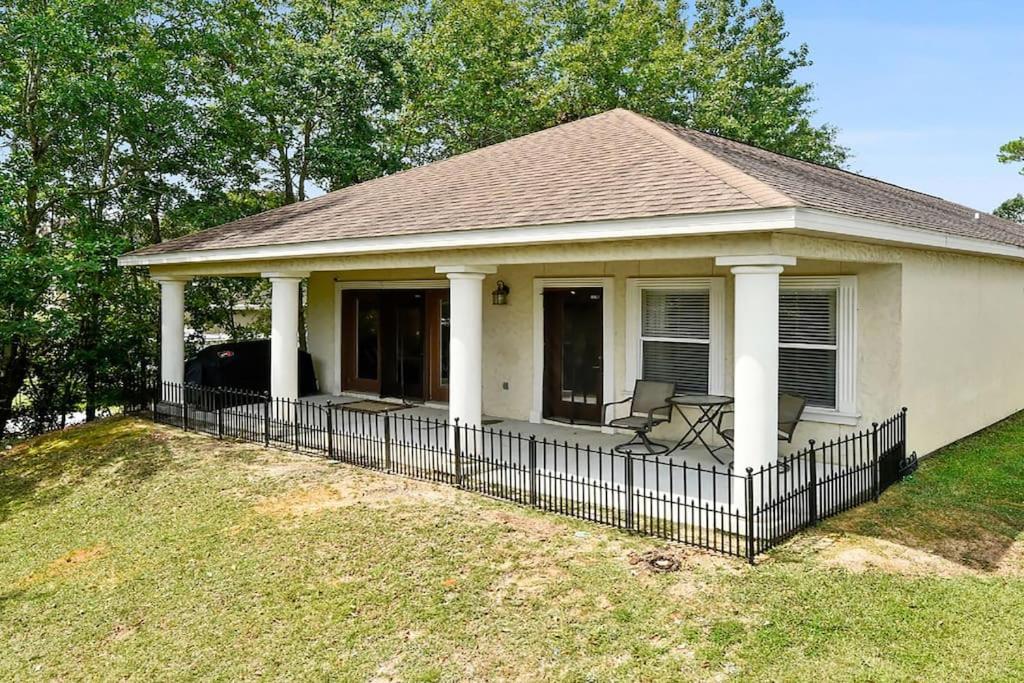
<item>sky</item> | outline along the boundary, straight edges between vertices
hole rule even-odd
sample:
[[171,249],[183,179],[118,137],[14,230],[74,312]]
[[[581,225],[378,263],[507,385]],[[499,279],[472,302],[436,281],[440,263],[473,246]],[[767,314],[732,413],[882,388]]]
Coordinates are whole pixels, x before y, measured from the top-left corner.
[[995,158],[1001,144],[1024,135],[1024,0],[951,1],[947,0],[775,0],[785,15],[791,44],[807,43],[814,65],[800,72],[802,80],[814,82],[818,123],[828,122],[840,129],[839,142],[852,149],[851,170],[990,212],[1002,201],[1024,190],[1024,177],[1018,173],[1021,165],[999,164]]

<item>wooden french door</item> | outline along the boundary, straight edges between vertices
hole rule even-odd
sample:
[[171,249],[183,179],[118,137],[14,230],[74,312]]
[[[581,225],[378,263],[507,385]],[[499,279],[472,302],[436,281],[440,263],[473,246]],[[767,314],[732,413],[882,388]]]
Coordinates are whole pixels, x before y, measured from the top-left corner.
[[396,397],[404,399],[424,400],[426,396],[426,302],[424,292],[418,291],[391,290],[380,292],[381,302],[380,351],[380,396],[385,397]]
[[448,290],[427,290],[428,376],[429,385],[428,389],[429,399],[437,401],[449,401],[450,335],[450,299]]
[[603,290],[599,288],[545,288],[544,293],[544,334],[543,417],[575,423],[601,423],[603,371]]
[[381,385],[380,352],[381,315],[380,294],[376,291],[349,290],[342,293],[342,389],[360,391],[380,394]]
[[448,400],[448,292],[440,290],[347,290],[342,293],[342,389],[374,393],[384,397],[396,397],[413,400]]

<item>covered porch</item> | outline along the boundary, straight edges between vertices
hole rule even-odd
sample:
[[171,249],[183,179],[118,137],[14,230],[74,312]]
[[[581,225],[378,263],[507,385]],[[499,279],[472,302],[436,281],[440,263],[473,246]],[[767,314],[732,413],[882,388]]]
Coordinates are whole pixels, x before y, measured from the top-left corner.
[[[402,259],[404,268],[383,268],[379,258],[345,263],[309,263],[316,269],[260,271],[272,283],[272,396],[297,399],[298,284],[308,277],[307,338],[323,396],[335,402],[362,399],[403,401],[412,406],[404,411],[469,426],[490,426],[609,448],[632,436],[605,426],[608,418],[624,415],[628,405],[602,406],[629,398],[638,379],[672,381],[679,392],[729,396],[733,401],[724,425],[735,431],[735,448],[717,451],[719,463],[701,447],[675,451],[671,456],[711,467],[730,463],[737,472],[768,465],[814,440],[833,438],[871,424],[863,415],[884,415],[897,407],[896,376],[898,349],[893,335],[877,333],[898,314],[899,265],[875,260],[853,262],[825,259],[819,246],[810,257],[806,243],[780,254],[777,240],[765,235],[746,253],[723,239],[665,240],[660,259],[639,242],[544,254],[493,252],[491,264],[451,264],[450,254],[422,254]],[[183,289],[192,275],[155,272],[162,287],[163,314],[162,379],[174,383],[182,378],[181,334]],[[780,389],[809,395],[808,406],[792,443],[779,443],[777,407]],[[687,427],[677,412],[670,423],[654,429],[653,441],[673,446]],[[254,264],[206,265],[193,275],[253,275]]]

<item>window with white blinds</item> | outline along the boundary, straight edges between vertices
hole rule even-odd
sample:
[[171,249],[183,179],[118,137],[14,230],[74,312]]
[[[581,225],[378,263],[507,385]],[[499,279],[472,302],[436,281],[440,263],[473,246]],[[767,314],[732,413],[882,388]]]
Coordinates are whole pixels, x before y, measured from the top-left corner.
[[839,312],[838,289],[829,287],[788,289],[782,286],[779,302],[779,388],[781,392],[797,394],[806,398],[808,406],[837,409],[837,369],[840,349],[837,331]]
[[711,326],[711,312],[710,293],[708,289],[678,289],[641,289],[640,324],[640,379],[674,382],[677,392],[707,393],[709,385]]

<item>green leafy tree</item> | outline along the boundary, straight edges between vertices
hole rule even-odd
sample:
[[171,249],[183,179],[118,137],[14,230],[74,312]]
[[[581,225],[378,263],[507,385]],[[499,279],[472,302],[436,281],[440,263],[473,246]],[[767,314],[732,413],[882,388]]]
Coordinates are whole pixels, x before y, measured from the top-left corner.
[[406,17],[415,63],[414,87],[403,115],[416,161],[441,157],[622,106],[660,119],[712,132],[804,159],[837,166],[846,160],[847,150],[837,144],[835,128],[812,123],[812,86],[797,79],[799,70],[811,63],[806,45],[787,50],[784,17],[771,0],[753,4],[744,0],[699,0],[690,8],[675,0],[638,0],[626,3],[615,0],[430,0]]
[[280,193],[282,205],[305,199],[313,188],[335,189],[397,169],[399,164],[388,141],[394,112],[400,105],[403,93],[404,45],[393,26],[401,6],[393,3],[352,0],[294,0],[286,6],[276,2],[229,4],[212,15],[208,29],[219,33],[222,51],[208,55],[217,83],[210,88],[214,96],[213,115],[221,127],[234,131],[235,148],[229,152],[237,168],[265,182],[268,187]]
[[995,215],[1024,224],[1024,195],[1018,193],[1016,196],[1005,201],[993,211]]
[[[160,238],[158,218],[188,170],[182,161],[191,157],[187,150],[196,107],[190,101],[181,6],[151,0],[22,0],[9,3],[0,11],[0,435],[6,430],[14,400],[29,385],[30,397],[44,397],[46,405],[81,405],[91,419],[106,400],[110,388],[140,380],[151,368],[155,312],[152,286],[137,273],[116,268],[116,256],[138,244]],[[32,408],[39,421],[45,412],[43,398]]]
[[404,30],[410,45],[414,65],[410,79],[410,92],[402,112],[403,144],[407,157],[416,164],[468,151],[547,127],[553,121],[553,112],[545,106],[540,93],[550,88],[541,64],[544,54],[545,28],[539,17],[539,4],[504,0],[441,0],[423,2],[404,17]]
[[[1018,193],[1015,197],[1008,199],[995,209],[995,215],[1024,224],[1024,195]],[[1000,149],[997,158],[1002,163],[1024,163],[1024,137],[1005,143]],[[1024,176],[1024,166],[1019,171]]]

